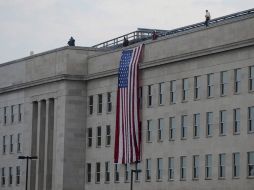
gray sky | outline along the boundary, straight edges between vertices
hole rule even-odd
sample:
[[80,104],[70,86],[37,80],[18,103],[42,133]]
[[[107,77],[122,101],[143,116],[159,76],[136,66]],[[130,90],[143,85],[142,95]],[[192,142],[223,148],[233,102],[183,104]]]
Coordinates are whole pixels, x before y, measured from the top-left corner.
[[37,53],[60,47],[65,46],[71,35],[75,38],[77,46],[91,46],[118,36],[134,31],[138,28],[148,28],[171,29],[204,21],[204,16],[206,8],[210,11],[212,18],[219,17],[236,12],[254,8],[254,0],[157,0],[0,0],[0,59],[0,63],[2,63],[27,56],[31,50]]

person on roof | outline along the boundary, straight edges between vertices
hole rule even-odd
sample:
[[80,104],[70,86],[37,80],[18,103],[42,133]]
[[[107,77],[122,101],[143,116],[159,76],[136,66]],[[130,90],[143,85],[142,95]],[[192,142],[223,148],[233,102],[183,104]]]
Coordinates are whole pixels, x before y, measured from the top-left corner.
[[68,42],[68,45],[71,46],[75,46],[75,40],[71,35],[71,37]]
[[123,43],[123,47],[127,47],[129,44],[129,42],[127,38],[125,37],[124,36]]
[[210,12],[207,10],[206,9],[205,20],[206,18],[205,23],[206,27],[208,27],[210,19],[211,19]]

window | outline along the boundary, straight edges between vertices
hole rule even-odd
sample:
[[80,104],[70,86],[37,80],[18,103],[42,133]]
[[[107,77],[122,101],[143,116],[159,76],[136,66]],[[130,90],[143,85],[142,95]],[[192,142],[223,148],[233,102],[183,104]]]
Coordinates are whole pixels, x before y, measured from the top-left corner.
[[187,138],[187,115],[183,115],[181,118],[181,137],[182,139]]
[[226,93],[227,87],[226,89],[227,83],[227,72],[226,71],[222,71],[220,74],[220,94],[221,96],[225,96],[226,94]]
[[159,105],[163,105],[164,103],[164,83],[159,83]]
[[102,112],[102,94],[98,94],[98,113],[101,114]]
[[148,85],[148,105],[147,103],[148,107],[152,106],[152,85]]
[[130,178],[130,164],[126,163],[128,164],[125,164],[125,182],[129,182]]
[[173,157],[169,157],[168,160],[168,178],[169,180],[173,180],[174,178],[174,158]]
[[12,185],[13,181],[12,182],[13,176],[12,171],[12,167],[9,167],[9,185]]
[[233,177],[238,178],[236,177],[240,177],[240,153],[233,153]]
[[91,182],[91,163],[87,163],[87,182]]
[[170,103],[173,103],[171,104],[176,103],[176,81],[174,80],[172,81],[170,81]]
[[151,159],[146,159],[146,181],[150,181],[151,179]]
[[249,120],[248,125],[248,132],[254,132],[254,107],[249,107],[248,112],[249,112],[248,115],[248,122]]
[[111,132],[110,125],[107,125],[106,128],[106,146],[109,146],[111,143]]
[[163,176],[163,159],[161,158],[157,158],[157,180],[162,180]]
[[193,158],[193,179],[198,179],[199,177],[199,156],[198,155],[194,155]]
[[93,96],[89,96],[89,114],[92,115],[93,113]]
[[147,120],[147,142],[151,142],[152,140],[152,120]]
[[186,172],[187,169],[186,156],[181,156],[180,159],[180,180],[185,180],[186,178],[186,174],[187,170]]
[[109,182],[110,180],[110,172],[109,161],[108,161],[106,162],[105,163],[105,182]]
[[252,91],[254,90],[254,66],[250,66],[249,69],[249,90]]
[[92,128],[88,128],[88,147],[92,147]]
[[142,103],[143,99],[143,94],[142,87],[139,87],[139,107],[141,110],[142,107],[142,105],[143,101]]
[[5,168],[3,168],[5,167],[1,168],[1,184],[3,187],[6,183],[5,172]]
[[18,107],[18,121],[21,122],[22,120],[22,104],[19,104]]
[[176,125],[175,117],[170,117],[169,120],[169,140],[174,140],[175,139],[175,135]]
[[20,183],[20,166],[17,166],[16,169],[16,184],[19,185]]
[[205,156],[205,177],[206,179],[210,179],[212,176],[212,156],[213,155],[209,154]]
[[241,75],[241,71],[240,73],[241,69],[235,69],[234,72],[234,91],[235,93],[239,93],[240,91],[240,87]]
[[[141,167],[140,162],[136,162],[135,165],[135,170],[141,170]],[[139,181],[140,179],[140,172],[135,172],[135,181]]]
[[240,134],[240,109],[238,108],[236,109],[234,109],[234,129],[233,130],[234,134]]
[[13,135],[10,135],[10,153],[13,153]]
[[12,105],[11,108],[11,123],[14,123],[14,105]]
[[98,126],[97,129],[97,145],[96,143],[97,147],[99,147],[101,146],[101,126]]
[[96,183],[100,183],[100,164],[98,161],[96,164]]
[[247,153],[248,155],[248,177],[254,177],[254,152],[249,152]]
[[19,153],[21,150],[21,135],[19,132],[17,135],[17,152]]
[[194,79],[194,99],[200,99],[201,97],[201,76],[195,76]]
[[115,164],[115,170],[114,174],[115,172],[114,177],[115,177],[114,180],[115,182],[119,182],[119,164]]
[[183,79],[182,82],[182,100],[185,101],[188,99],[189,89],[188,79]]
[[219,128],[220,126],[219,131],[220,135],[225,135],[226,133],[226,111],[224,110],[222,111],[220,111],[220,121]]
[[107,111],[109,114],[112,110],[112,94],[113,93],[109,92],[107,94]]
[[8,124],[7,123],[7,107],[4,107],[4,125]]
[[3,154],[7,153],[6,152],[6,136],[3,136]]
[[162,118],[158,119],[158,141],[163,141],[163,136],[164,124],[164,120],[165,119]]
[[194,139],[195,138],[199,137],[200,125],[200,114],[198,113],[196,114],[194,114],[194,119],[193,134]]
[[215,74],[211,73],[207,75],[207,97],[209,98],[214,96],[214,75]]
[[225,172],[226,174],[225,168],[226,170],[225,165],[225,160],[226,154],[219,154],[219,178],[225,178]]
[[206,133],[208,137],[211,136],[212,136],[212,130],[213,126],[212,128],[213,123],[212,125],[213,119],[213,112],[207,112],[207,128]]

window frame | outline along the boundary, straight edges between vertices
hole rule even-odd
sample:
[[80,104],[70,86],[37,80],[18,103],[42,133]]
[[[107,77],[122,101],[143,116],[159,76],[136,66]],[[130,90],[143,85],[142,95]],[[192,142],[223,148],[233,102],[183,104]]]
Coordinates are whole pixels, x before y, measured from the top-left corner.
[[176,102],[176,80],[171,80],[170,83],[170,104],[175,104]]
[[98,100],[97,110],[97,114],[102,114],[103,106],[103,95],[102,94],[98,94],[97,96]]
[[89,98],[89,115],[92,115],[94,110],[93,109],[94,106],[93,105],[94,100],[93,95],[90,95]]
[[200,136],[200,113],[195,113],[193,116],[193,138],[199,138]]
[[207,98],[211,98],[214,97],[214,73],[211,73],[207,74]]
[[[232,168],[233,166],[232,171],[232,177],[235,178],[239,178],[240,176],[240,154],[239,152],[235,152],[234,154],[233,152]],[[238,163],[235,162],[237,162],[236,155],[238,155]],[[238,174],[237,176],[237,172],[238,170]]]
[[200,173],[199,168],[199,155],[193,155],[193,174],[192,172],[193,176],[193,180],[198,180],[199,178]]
[[102,127],[101,126],[97,126],[96,135],[96,147],[99,148],[102,146]]
[[[205,157],[205,179],[212,179],[212,154],[206,154]],[[210,164],[209,162],[209,157],[211,160]]]
[[221,179],[225,179],[226,177],[226,153],[221,153],[219,154],[218,167],[218,178]]
[[107,92],[107,113],[111,113],[112,111],[112,92]]
[[241,91],[240,85],[241,81],[241,69],[239,68],[235,69],[234,70],[234,92],[235,94],[239,94]]

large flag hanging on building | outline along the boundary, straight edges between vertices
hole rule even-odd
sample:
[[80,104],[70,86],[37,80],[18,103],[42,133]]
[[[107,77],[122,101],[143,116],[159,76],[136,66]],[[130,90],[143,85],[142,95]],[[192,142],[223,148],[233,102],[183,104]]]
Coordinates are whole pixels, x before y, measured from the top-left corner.
[[120,62],[118,77],[117,103],[116,108],[116,117],[115,140],[114,159],[114,163],[120,163],[124,164],[128,163],[132,163],[140,160],[141,146],[141,128],[139,120],[139,115],[138,84],[138,64],[142,48],[142,45],[135,48],[123,51]]

